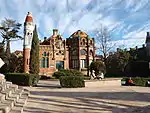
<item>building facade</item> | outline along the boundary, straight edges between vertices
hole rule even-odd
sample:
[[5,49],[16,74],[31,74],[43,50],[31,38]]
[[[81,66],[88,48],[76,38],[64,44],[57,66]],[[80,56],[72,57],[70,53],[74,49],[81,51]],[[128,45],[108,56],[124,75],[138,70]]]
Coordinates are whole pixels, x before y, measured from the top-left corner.
[[48,38],[46,38],[45,36],[44,41],[40,42],[40,47],[38,48],[40,48],[39,52],[40,60],[40,74],[45,75],[51,75],[52,73],[61,69],[65,69],[69,68],[68,57],[68,49],[66,45],[66,40],[63,40],[62,36],[59,33],[58,35],[58,30],[56,29],[53,30],[53,35]]
[[86,70],[88,65],[89,64],[93,61],[95,56],[95,52],[94,39],[89,37],[86,33],[80,30],[79,30],[74,33],[68,38],[65,40],[63,40],[63,37],[59,34],[57,29],[53,29],[53,35],[48,38],[46,38],[45,36],[44,41],[40,42],[40,64],[40,74],[43,75],[51,75],[52,73],[61,69],[76,69],[82,71]]
[[[49,76],[47,75],[52,75],[52,73],[61,69],[76,69],[82,71],[84,71],[86,75],[87,73],[87,68],[94,59],[95,57],[95,47],[94,38],[90,38],[86,33],[80,30],[77,31],[73,33],[70,37],[65,40],[63,39],[62,35],[59,34],[58,29],[53,29],[53,33],[52,36],[48,37],[49,38],[44,37],[44,40],[39,42],[39,56],[40,68],[39,66],[40,71],[39,74]],[[29,71],[30,52],[31,48],[31,44],[33,36],[34,25],[33,20],[31,13],[28,13],[25,20],[24,27],[24,47],[23,51],[24,65],[24,72],[28,73]]]

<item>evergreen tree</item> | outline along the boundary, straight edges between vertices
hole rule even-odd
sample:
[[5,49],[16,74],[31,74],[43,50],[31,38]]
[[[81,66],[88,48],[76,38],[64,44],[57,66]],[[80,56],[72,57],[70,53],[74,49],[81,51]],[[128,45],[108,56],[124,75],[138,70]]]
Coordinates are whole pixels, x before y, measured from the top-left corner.
[[16,22],[16,20],[9,19],[5,18],[5,20],[2,20],[1,24],[0,22],[0,30],[1,36],[3,39],[3,43],[7,42],[6,43],[6,50],[5,54],[7,58],[9,58],[11,54],[10,53],[10,41],[14,41],[20,39],[24,39],[18,34],[20,29],[21,25],[20,23]]
[[3,61],[5,57],[4,44],[4,43],[0,43],[0,57]]
[[33,36],[31,49],[30,54],[30,66],[29,64],[30,68],[30,73],[34,74],[38,74],[39,72],[39,41],[37,32],[36,25],[35,28],[33,32]]

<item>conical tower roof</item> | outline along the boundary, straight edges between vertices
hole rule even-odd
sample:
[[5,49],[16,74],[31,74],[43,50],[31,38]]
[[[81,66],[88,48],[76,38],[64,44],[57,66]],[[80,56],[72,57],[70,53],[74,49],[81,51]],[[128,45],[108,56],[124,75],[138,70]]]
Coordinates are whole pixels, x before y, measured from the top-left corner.
[[31,12],[28,12],[27,17],[26,15],[25,23],[28,22],[33,22],[33,18]]

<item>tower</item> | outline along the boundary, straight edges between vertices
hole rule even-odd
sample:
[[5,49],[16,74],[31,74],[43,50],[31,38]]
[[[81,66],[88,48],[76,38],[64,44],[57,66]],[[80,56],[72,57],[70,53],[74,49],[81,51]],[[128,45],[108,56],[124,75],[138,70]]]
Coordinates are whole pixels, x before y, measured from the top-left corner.
[[32,14],[29,12],[28,13],[25,20],[24,25],[24,38],[23,51],[23,55],[24,67],[24,71],[25,73],[29,73],[29,67],[30,57],[30,53],[32,41],[34,28],[35,26],[33,22]]
[[150,36],[149,32],[147,32],[146,41],[146,45],[147,55],[150,56]]

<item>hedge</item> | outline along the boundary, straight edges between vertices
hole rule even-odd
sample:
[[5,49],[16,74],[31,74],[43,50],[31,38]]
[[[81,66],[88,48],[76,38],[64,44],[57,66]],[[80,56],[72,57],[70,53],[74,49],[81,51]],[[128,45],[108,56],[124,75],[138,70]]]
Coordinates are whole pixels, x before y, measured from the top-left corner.
[[60,83],[61,87],[70,88],[84,87],[85,87],[84,77],[78,76],[61,76],[60,79]]
[[[141,86],[146,87],[147,85],[147,81],[149,80],[150,82],[150,78],[138,77],[133,77],[130,79],[132,79],[134,84],[137,86]],[[130,78],[127,77],[126,77],[121,80],[122,81],[126,81]]]
[[125,75],[123,74],[116,74],[110,73],[106,73],[105,76],[106,78],[110,78],[119,77],[120,78],[121,77],[125,77]]
[[40,76],[38,75],[33,74],[21,73],[6,73],[5,75],[5,79],[8,81],[10,81],[15,84],[19,85],[32,86],[36,86],[40,78]]
[[85,75],[81,72],[77,70],[69,69],[71,70],[67,69],[64,69],[56,72],[54,72],[52,76],[56,78],[57,79],[58,79],[62,76],[83,76]]

